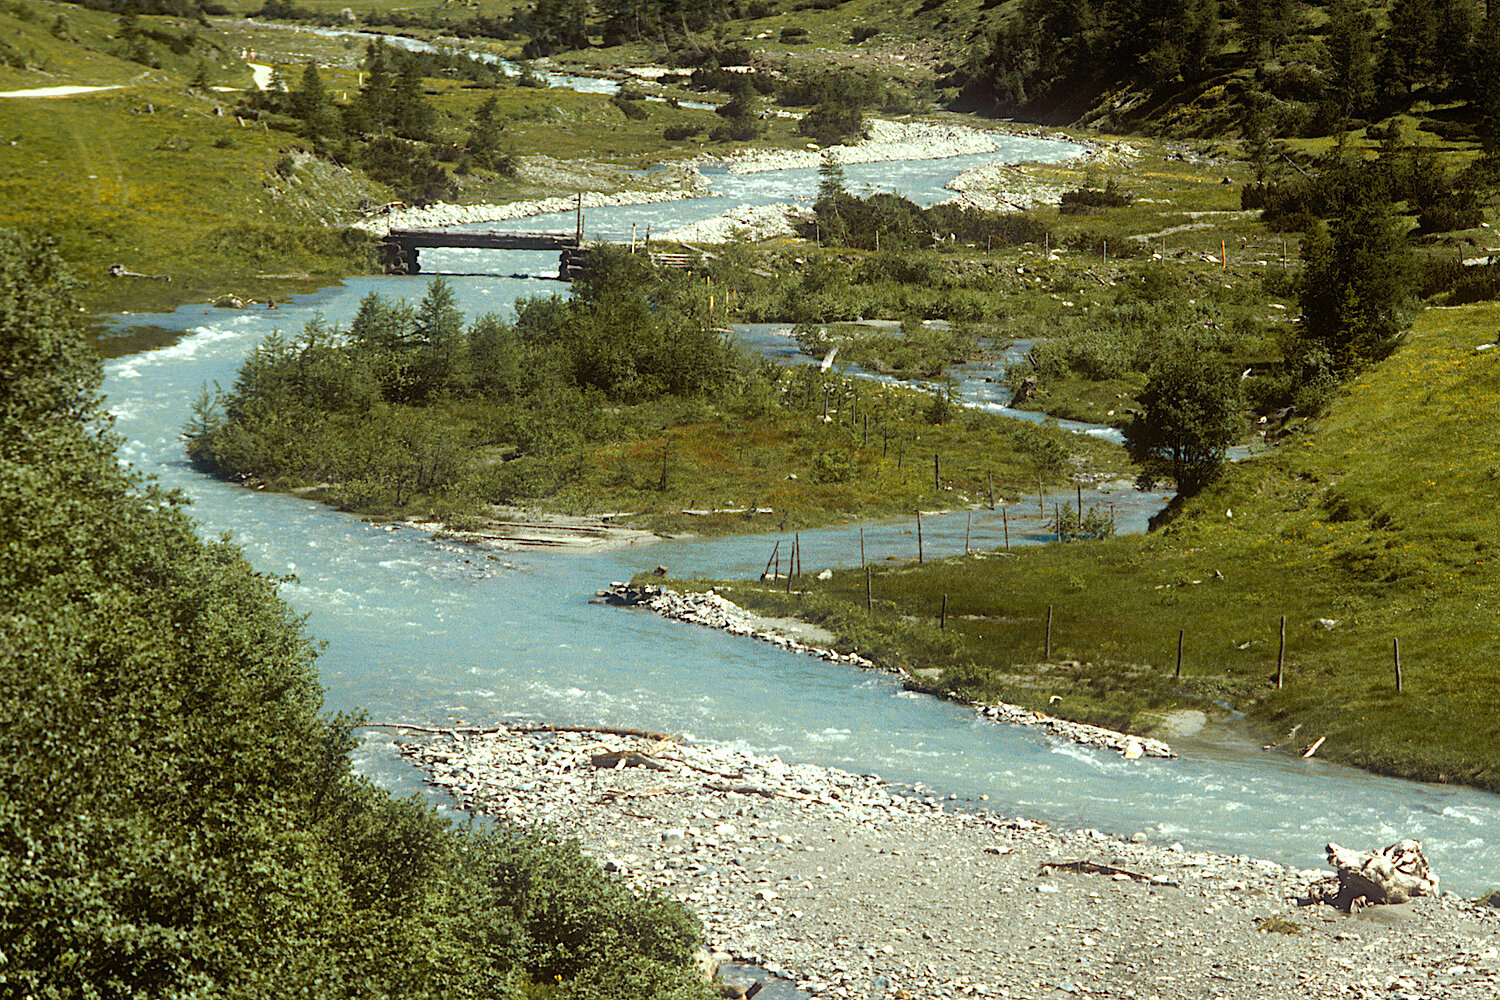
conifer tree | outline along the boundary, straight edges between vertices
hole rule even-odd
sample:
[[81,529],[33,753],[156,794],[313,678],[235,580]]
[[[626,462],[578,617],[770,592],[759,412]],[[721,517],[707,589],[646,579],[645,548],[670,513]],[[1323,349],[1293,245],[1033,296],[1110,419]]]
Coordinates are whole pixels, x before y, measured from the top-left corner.
[[1328,10],[1327,45],[1331,66],[1330,97],[1339,123],[1362,114],[1375,99],[1374,63],[1371,42],[1373,28],[1368,14],[1353,0],[1333,0]]
[[311,142],[318,153],[325,154],[342,135],[342,125],[338,112],[325,88],[315,62],[309,61],[304,69],[297,92],[293,96],[293,111],[303,122],[302,135]]
[[390,125],[397,135],[416,141],[430,140],[437,114],[422,92],[420,67],[416,59],[403,59],[391,93]]
[[1333,373],[1340,379],[1350,378],[1369,364],[1387,357],[1400,343],[1405,329],[1404,309],[1411,290],[1413,270],[1411,252],[1389,203],[1378,199],[1350,199],[1328,226],[1317,225],[1303,241],[1304,276],[1301,284],[1302,334],[1309,346],[1327,353]]

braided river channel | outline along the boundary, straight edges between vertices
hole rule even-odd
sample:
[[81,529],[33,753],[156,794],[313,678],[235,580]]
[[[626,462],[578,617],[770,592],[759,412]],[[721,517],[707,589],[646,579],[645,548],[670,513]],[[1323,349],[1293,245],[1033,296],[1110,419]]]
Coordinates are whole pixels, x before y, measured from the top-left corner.
[[[1465,789],[1387,779],[1331,764],[1265,753],[1228,725],[1174,743],[1178,759],[1134,759],[1056,741],[1034,730],[984,722],[966,707],[904,692],[892,676],[784,651],[767,643],[590,602],[596,589],[662,563],[674,573],[750,579],[761,572],[774,536],[674,540],[589,554],[531,551],[495,557],[412,530],[374,524],[316,503],[221,483],[189,467],[180,435],[202,386],[229,383],[251,346],[275,329],[293,335],[314,315],[346,326],[367,291],[419,301],[433,272],[446,272],[466,314],[509,313],[517,296],[553,293],[562,285],[501,275],[555,273],[555,257],[541,253],[428,250],[419,277],[360,277],[270,311],[189,306],[169,315],[120,317],[122,324],[146,321],[183,332],[172,346],[107,362],[105,391],[129,463],[190,495],[204,536],[230,532],[259,571],[296,576],[281,592],[327,646],[319,661],[328,710],[365,709],[372,721],[433,726],[526,720],[644,727],[864,773],[941,798],[954,809],[977,808],[1127,836],[1144,831],[1151,839],[1317,868],[1328,840],[1363,848],[1419,837],[1446,888],[1472,895],[1500,883],[1500,797]],[[815,170],[713,175],[719,197],[590,211],[589,233],[629,233],[632,224],[659,232],[742,205],[810,199],[818,184]],[[1077,151],[1059,142],[1007,137],[991,155],[845,166],[850,191],[895,190],[923,204],[941,199],[945,183],[963,169],[993,160],[1060,159]],[[390,733],[375,731],[361,749],[356,766],[398,794],[432,793],[393,749]],[[859,563],[858,525],[802,533],[806,571]],[[935,557],[962,552],[969,513],[924,517],[925,552]],[[1101,498],[1114,504],[1119,531],[1141,531],[1164,497],[1119,490]],[[913,555],[911,525],[865,524],[870,560]],[[973,511],[973,547],[1000,545],[1000,514]],[[758,329],[739,333],[753,347],[790,357],[791,342]],[[1047,538],[1036,516],[1011,523],[1011,543],[1040,543]],[[979,372],[959,381],[970,403],[998,408]],[[572,230],[572,214],[514,222],[517,229]]]

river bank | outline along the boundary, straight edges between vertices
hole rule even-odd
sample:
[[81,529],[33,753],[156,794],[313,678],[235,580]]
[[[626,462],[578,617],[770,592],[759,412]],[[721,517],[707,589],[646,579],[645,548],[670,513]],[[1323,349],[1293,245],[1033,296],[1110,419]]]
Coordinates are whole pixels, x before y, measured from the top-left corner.
[[[866,118],[866,137],[857,143],[819,147],[813,143],[802,149],[738,149],[728,153],[704,153],[691,162],[697,165],[726,169],[733,173],[754,173],[786,169],[816,169],[827,157],[841,164],[945,158],[994,152],[1001,148],[997,140],[1022,137],[1077,144],[1077,139],[1039,127],[984,128],[939,121],[900,121]],[[1090,157],[1093,146],[1081,146],[1077,155]]]
[[810,655],[832,662],[843,662],[865,669],[891,669],[900,674],[908,689],[954,700],[973,708],[981,718],[999,723],[1036,727],[1074,744],[1117,752],[1127,759],[1146,757],[1170,758],[1176,756],[1164,741],[1062,719],[1012,704],[966,700],[933,684],[932,680],[915,677],[901,668],[884,668],[855,651],[842,653],[832,648],[836,640],[834,634],[797,618],[770,618],[748,610],[710,589],[706,592],[679,592],[666,587],[646,586],[633,587],[616,582],[607,590],[598,591],[595,597],[617,606],[642,607],[671,620],[708,627],[770,643],[788,651]]
[[700,914],[708,944],[732,960],[765,967],[815,996],[905,998],[1080,996],[1122,998],[1205,996],[1251,1000],[1343,997],[1482,998],[1500,991],[1500,956],[1493,944],[1500,912],[1448,896],[1344,914],[1326,905],[1297,905],[1327,872],[1315,856],[1302,868],[1190,850],[1147,828],[1122,841],[1095,830],[1065,830],[984,811],[984,805],[888,786],[874,776],[781,761],[743,750],[593,733],[501,731],[404,742],[399,751],[467,809],[514,821],[549,824],[575,837],[608,870],[634,887],[670,894]]

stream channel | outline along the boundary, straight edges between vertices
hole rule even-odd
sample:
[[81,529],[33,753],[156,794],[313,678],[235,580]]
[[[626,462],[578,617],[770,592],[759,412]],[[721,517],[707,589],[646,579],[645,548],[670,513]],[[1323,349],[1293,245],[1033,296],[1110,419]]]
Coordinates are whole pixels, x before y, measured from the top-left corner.
[[[560,293],[557,283],[491,275],[555,274],[555,256],[540,253],[428,250],[417,278],[361,276],[273,311],[227,311],[197,304],[160,317],[118,317],[122,324],[149,321],[184,333],[173,346],[107,362],[105,390],[129,463],[190,495],[204,536],[231,532],[257,570],[296,576],[281,592],[327,645],[319,663],[328,710],[365,708],[372,721],[436,726],[521,720],[645,727],[883,777],[951,802],[1035,819],[1274,860],[1306,868],[1322,867],[1326,841],[1376,848],[1407,836],[1421,839],[1446,888],[1473,895],[1500,881],[1500,797],[1462,788],[1409,783],[1335,765],[1265,753],[1226,725],[1175,742],[1177,760],[1134,760],[1050,739],[1032,729],[985,723],[966,707],[904,692],[892,676],[794,654],[754,640],[589,602],[596,589],[662,563],[675,574],[753,579],[765,564],[774,536],[687,539],[584,555],[541,551],[493,556],[416,532],[374,524],[314,503],[217,482],[187,465],[180,434],[203,384],[231,385],[238,365],[256,341],[275,329],[294,334],[315,314],[346,326],[367,291],[418,301],[433,272],[448,272],[461,308],[471,317],[490,311],[509,315],[517,296]],[[743,205],[812,198],[818,182],[813,169],[712,176],[719,198],[592,210],[590,233],[629,233],[632,223],[658,232]],[[995,159],[1059,159],[1075,151],[1064,144],[1029,138],[1003,138],[993,155],[845,166],[850,191],[895,190],[924,205],[945,197],[942,185],[964,168]],[[357,756],[357,767],[397,794],[423,793],[445,802],[394,751],[389,733],[371,733]],[[801,533],[807,571],[859,563],[858,525]],[[961,553],[969,514],[956,496],[953,515],[924,517],[925,551],[932,557]],[[1123,489],[1083,498],[1114,503],[1119,529],[1140,531],[1164,498]],[[870,560],[914,556],[912,524],[866,524]],[[1011,544],[1045,542],[1033,498],[1013,507]],[[973,547],[1000,546],[1000,514],[984,509],[973,512]],[[759,349],[789,356],[795,345],[760,328],[742,334]],[[572,230],[570,215],[520,220],[517,229]],[[999,406],[981,394],[993,389],[972,371],[959,384],[978,405]]]

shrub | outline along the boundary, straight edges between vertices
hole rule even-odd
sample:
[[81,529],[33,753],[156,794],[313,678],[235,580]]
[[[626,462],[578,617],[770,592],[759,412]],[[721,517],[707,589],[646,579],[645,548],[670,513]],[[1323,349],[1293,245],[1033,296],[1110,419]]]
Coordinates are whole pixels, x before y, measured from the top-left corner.
[[811,474],[814,481],[822,483],[845,483],[852,479],[857,468],[855,461],[848,453],[837,450],[828,450],[819,453],[813,460]]
[[1464,272],[1454,284],[1453,289],[1445,299],[1446,305],[1459,305],[1482,301],[1500,299],[1500,263],[1490,263],[1482,266],[1464,268]]
[[624,114],[627,119],[636,120],[643,120],[649,117],[649,112],[641,99],[630,99],[621,94],[613,97],[610,102]]
[[732,119],[713,129],[708,137],[715,142],[725,141],[748,142],[760,137],[762,133],[762,127],[758,120],[746,117]]
[[678,124],[667,126],[663,131],[663,138],[668,141],[679,141],[694,137],[704,132],[704,126],[696,124]]
[[366,173],[374,180],[390,187],[399,199],[418,205],[454,196],[456,190],[449,174],[436,160],[430,149],[424,145],[382,135],[372,140],[361,153],[360,162]]
[[1125,207],[1131,203],[1133,198],[1118,188],[1114,180],[1110,179],[1103,190],[1087,187],[1070,190],[1063,193],[1060,198],[1060,209],[1064,214],[1080,212],[1089,208]]

